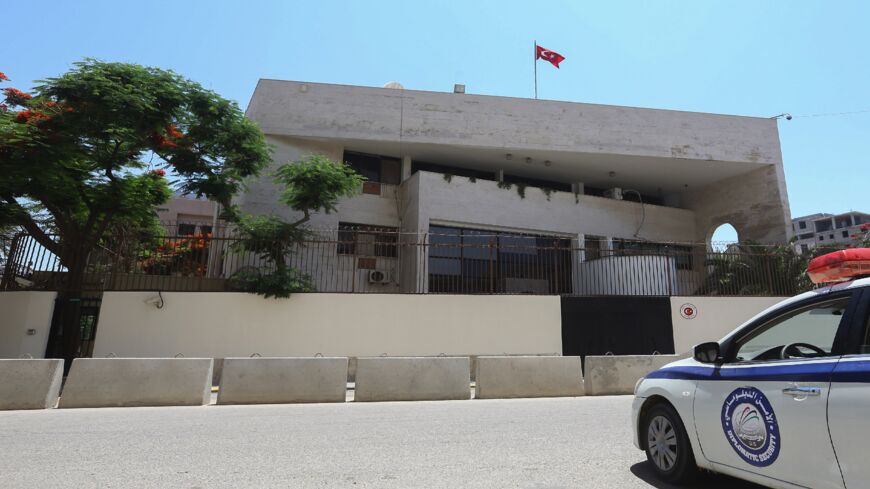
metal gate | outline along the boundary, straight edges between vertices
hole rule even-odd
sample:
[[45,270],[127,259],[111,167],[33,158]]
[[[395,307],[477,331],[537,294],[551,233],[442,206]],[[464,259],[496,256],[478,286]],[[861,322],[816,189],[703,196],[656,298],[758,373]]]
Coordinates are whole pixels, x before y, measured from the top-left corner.
[[[74,358],[92,357],[102,297],[66,297],[61,292],[55,300],[52,322],[46,352],[46,358],[63,358],[65,362],[65,370],[68,371]],[[73,335],[75,338],[69,338],[65,335]]]

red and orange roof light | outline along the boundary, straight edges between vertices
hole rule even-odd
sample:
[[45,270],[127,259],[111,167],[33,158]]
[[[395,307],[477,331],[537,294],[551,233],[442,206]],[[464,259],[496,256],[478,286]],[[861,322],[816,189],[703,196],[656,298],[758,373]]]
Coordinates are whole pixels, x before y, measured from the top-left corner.
[[810,261],[807,269],[807,273],[811,281],[817,284],[849,281],[864,276],[870,276],[870,248],[852,248],[833,252],[817,257]]

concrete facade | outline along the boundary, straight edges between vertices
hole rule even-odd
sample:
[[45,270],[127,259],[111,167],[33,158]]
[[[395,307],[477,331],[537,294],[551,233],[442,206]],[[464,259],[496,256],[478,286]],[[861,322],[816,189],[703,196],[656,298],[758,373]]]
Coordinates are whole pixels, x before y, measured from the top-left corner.
[[[606,245],[617,239],[662,243],[708,243],[715,228],[724,223],[733,224],[742,240],[785,243],[790,236],[790,215],[776,120],[768,119],[527,99],[270,80],[259,81],[246,115],[259,124],[275,149],[275,165],[318,153],[340,162],[353,152],[401,160],[400,184],[380,183],[377,194],[365,193],[341,202],[337,213],[314,215],[312,227],[335,230],[342,223],[391,227],[404,233],[402,240],[422,239],[432,225],[567,238],[582,249],[585,236],[601,237]],[[406,292],[427,292],[428,260],[426,247],[408,250],[394,258],[377,258],[378,268],[390,272],[396,289]],[[296,217],[277,202],[278,190],[267,176],[252,181],[236,202],[247,212]],[[359,291],[361,276],[350,256],[327,259],[327,265],[349,275],[347,291]],[[644,194],[645,203],[601,196],[601,189],[625,189],[624,195]],[[498,183],[510,177],[530,182],[523,195]],[[453,168],[442,172],[416,168],[416,164]],[[484,176],[477,179],[460,175],[467,170]],[[575,258],[578,263],[587,259],[580,251]],[[559,188],[541,191],[547,185]]]
[[[205,199],[182,195],[174,195],[169,201],[156,209],[158,219],[167,225],[167,232],[169,236],[188,234],[208,234],[215,223],[216,211],[216,203]],[[179,225],[188,225],[186,229],[178,229]],[[187,234],[186,230],[191,230]]]
[[799,217],[792,219],[792,230],[796,238],[794,245],[797,253],[805,253],[818,246],[831,245],[843,245],[854,244],[864,238],[870,236],[870,214],[862,212],[849,212],[837,215],[822,213]]

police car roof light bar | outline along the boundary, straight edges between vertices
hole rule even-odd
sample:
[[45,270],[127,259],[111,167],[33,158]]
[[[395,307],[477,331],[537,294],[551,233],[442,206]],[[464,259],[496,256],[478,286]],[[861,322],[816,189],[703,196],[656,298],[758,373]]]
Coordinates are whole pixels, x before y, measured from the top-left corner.
[[811,281],[816,284],[825,283],[840,282],[857,279],[863,276],[870,276],[870,248],[853,248],[834,252],[817,257],[810,261],[807,269],[807,273]]

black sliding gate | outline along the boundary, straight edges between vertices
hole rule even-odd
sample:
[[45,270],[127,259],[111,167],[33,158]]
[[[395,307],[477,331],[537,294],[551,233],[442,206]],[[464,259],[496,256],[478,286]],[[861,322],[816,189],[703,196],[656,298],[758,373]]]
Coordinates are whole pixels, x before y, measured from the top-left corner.
[[562,296],[561,301],[563,355],[569,356],[606,355],[625,355],[674,354],[674,344],[670,302],[669,297],[584,297]]

